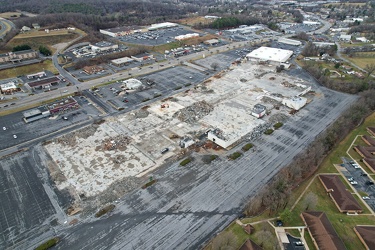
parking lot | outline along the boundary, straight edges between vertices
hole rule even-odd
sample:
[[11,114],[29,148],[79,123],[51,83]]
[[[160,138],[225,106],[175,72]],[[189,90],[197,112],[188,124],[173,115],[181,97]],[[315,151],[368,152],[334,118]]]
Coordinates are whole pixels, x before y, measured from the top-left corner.
[[[359,191],[366,193],[367,193],[367,196],[363,196],[361,197],[375,212],[375,187],[374,183],[368,176],[369,173],[364,172],[359,163],[350,159],[343,157],[342,158],[343,162],[341,166],[346,168],[345,169],[348,171],[343,171],[343,173],[349,182],[351,183],[352,187]],[[362,198],[365,197],[367,198]]]
[[[41,137],[60,130],[83,122],[88,121],[89,117],[96,116],[100,113],[95,109],[88,104],[88,101],[85,105],[82,100],[81,103],[84,107],[87,111],[82,109],[74,110],[70,111],[58,116],[49,118],[45,118],[29,123],[24,123],[22,111],[5,116],[0,119],[0,141],[2,142],[0,145],[0,150],[28,141]],[[68,120],[63,120],[62,116],[68,117]],[[13,137],[16,135],[16,138]]]
[[[36,152],[32,150],[9,157],[0,159],[0,196],[1,202],[0,211],[0,249],[8,249],[22,239],[24,241],[30,237],[35,238],[40,234],[50,229],[48,225],[53,219],[53,215],[56,215],[56,210],[52,204],[49,196],[43,186],[42,173],[39,168],[41,163],[40,156],[40,152]],[[60,196],[60,205],[65,206],[69,200]]]
[[140,33],[136,33],[125,36],[119,37],[118,38],[120,41],[128,43],[144,45],[149,46],[155,46],[164,44],[175,41],[175,37],[180,35],[184,35],[192,33],[198,33],[195,31],[189,30],[181,26],[177,26],[177,27],[152,31],[149,31]]

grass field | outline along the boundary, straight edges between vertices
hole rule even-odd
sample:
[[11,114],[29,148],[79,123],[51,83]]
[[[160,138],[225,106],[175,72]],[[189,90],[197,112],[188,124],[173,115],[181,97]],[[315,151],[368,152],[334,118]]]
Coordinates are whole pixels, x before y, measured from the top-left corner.
[[0,71],[1,76],[5,79],[8,78],[16,77],[20,75],[24,75],[46,70],[50,71],[55,74],[59,74],[57,70],[54,66],[51,60],[42,61],[44,62],[23,66],[17,67],[9,69],[1,70]]
[[358,66],[363,69],[365,69],[367,64],[368,65],[375,64],[375,52],[374,51],[370,52],[358,52],[352,57],[345,57],[345,58]]
[[[12,48],[18,45],[22,45],[25,44],[29,45],[32,49],[38,50],[39,46],[43,45],[49,48],[53,51],[54,50],[51,46],[55,44],[66,42],[68,42],[79,36],[78,34],[74,33],[68,33],[67,31],[61,32],[55,34],[42,32],[43,33],[41,33],[37,31],[36,36],[30,36],[31,32],[30,34],[22,34],[18,35],[8,42],[6,46],[0,51],[4,53],[12,50]],[[41,34],[44,33],[43,35]]]

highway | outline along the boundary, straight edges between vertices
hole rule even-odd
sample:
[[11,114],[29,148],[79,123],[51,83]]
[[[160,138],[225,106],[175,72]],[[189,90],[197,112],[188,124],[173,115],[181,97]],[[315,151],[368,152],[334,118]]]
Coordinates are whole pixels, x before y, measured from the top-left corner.
[[15,27],[14,23],[6,19],[2,18],[0,18],[0,39],[2,39],[10,30],[15,28]]

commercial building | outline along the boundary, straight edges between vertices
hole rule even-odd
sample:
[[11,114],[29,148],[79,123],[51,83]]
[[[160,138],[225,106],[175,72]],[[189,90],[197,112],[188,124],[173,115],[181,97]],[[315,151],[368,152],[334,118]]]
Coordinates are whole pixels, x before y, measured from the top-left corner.
[[13,92],[17,92],[19,89],[14,82],[7,82],[9,83],[0,84],[0,89],[2,94],[12,94]]
[[97,52],[104,52],[106,51],[118,49],[118,45],[117,44],[109,43],[111,42],[101,41],[103,42],[99,42],[91,46],[92,51]]
[[13,62],[11,63],[19,62],[23,60],[34,59],[39,57],[39,55],[37,51],[31,50],[22,50],[24,51],[10,52],[4,54],[0,54],[0,63],[4,63]]
[[180,35],[175,37],[174,39],[179,41],[193,38],[198,37],[199,37],[199,34],[197,33],[188,33],[190,34]]
[[161,29],[164,29],[176,27],[178,26],[178,24],[169,22],[163,22],[165,23],[151,24],[151,26],[147,29],[150,31]]
[[351,40],[351,35],[340,35],[339,39],[342,41],[347,41],[347,42]]
[[65,99],[57,101],[51,104],[48,104],[47,107],[51,115],[54,115],[62,112],[67,111],[71,109],[75,109],[79,108],[79,106],[77,102],[73,97],[70,97]]
[[282,100],[282,104],[286,106],[295,110],[299,110],[306,105],[307,101],[307,98],[303,97],[296,96],[296,97],[289,98],[285,98]]
[[328,42],[313,42],[314,45],[318,47],[325,47],[334,46],[335,44],[336,43]]
[[320,25],[320,22],[312,21],[303,21],[303,24],[306,25],[311,26],[316,25]]
[[52,77],[40,80],[39,78],[39,80],[27,83],[25,86],[27,86],[31,89],[44,88],[49,88],[53,85],[57,85],[60,81],[60,78],[53,76],[55,77]]
[[260,62],[268,62],[272,64],[277,64],[284,63],[293,55],[293,51],[275,48],[267,47],[261,47],[259,48],[254,50],[245,56],[251,61]]
[[315,244],[316,249],[325,250],[345,250],[346,248],[344,244],[340,238],[337,234],[334,228],[330,222],[328,218],[324,212],[312,211],[302,212],[301,217],[305,224],[313,240],[314,246]]
[[251,113],[251,115],[257,118],[262,118],[266,113],[266,108],[265,106],[260,104],[256,104],[252,110]]
[[29,110],[23,112],[23,120],[27,123],[29,123],[46,117],[50,116],[50,112],[46,107],[42,106],[40,106],[40,107]]
[[29,79],[32,79],[45,77],[47,76],[45,72],[43,70],[42,72],[38,72],[33,74],[30,74],[26,76],[28,80]]
[[297,40],[290,39],[284,38],[279,38],[278,41],[280,43],[291,45],[295,46],[299,46],[302,45],[302,42]]
[[212,46],[213,45],[217,45],[220,41],[217,39],[211,39],[204,41],[204,44]]
[[124,57],[120,58],[112,60],[111,61],[112,64],[119,67],[126,65],[127,65],[132,62],[134,61],[134,59],[129,57]]
[[136,26],[121,26],[123,27],[119,27],[107,29],[101,30],[103,29],[98,30],[100,31],[100,33],[113,37],[116,37],[129,35],[140,31],[140,27]]
[[138,54],[140,55],[131,56],[131,58],[138,62],[140,62],[151,59],[155,59],[154,58],[152,54]]
[[93,66],[85,66],[83,69],[83,70],[85,73],[90,75],[93,74],[100,72],[104,70],[103,67],[95,65]]
[[140,88],[142,86],[142,82],[136,79],[132,78],[124,81],[123,82],[127,89],[131,89],[132,90]]

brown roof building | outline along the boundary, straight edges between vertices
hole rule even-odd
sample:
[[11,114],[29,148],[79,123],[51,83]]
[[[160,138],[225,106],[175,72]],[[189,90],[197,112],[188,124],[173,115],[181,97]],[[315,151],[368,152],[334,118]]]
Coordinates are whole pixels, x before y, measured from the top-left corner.
[[53,76],[55,77],[53,77],[42,79],[35,81],[27,83],[27,85],[31,88],[45,87],[49,87],[54,84],[58,84],[58,83],[60,80],[60,78]]
[[347,213],[347,212],[354,213],[360,213],[363,211],[361,207],[357,201],[353,196],[346,188],[344,184],[340,179],[338,175],[319,175],[320,180],[327,192],[333,200],[340,212]]
[[302,219],[306,225],[309,232],[313,239],[314,244],[317,249],[324,250],[345,250],[346,248],[344,244],[336,232],[325,213],[321,212],[312,211],[310,212],[303,212],[301,215]]
[[240,250],[262,250],[262,248],[252,241],[253,240],[247,239],[239,249]]
[[375,136],[375,127],[368,127],[366,128],[368,132],[369,133],[373,136]]
[[354,230],[357,235],[366,248],[367,249],[375,249],[375,226],[358,226],[354,227]]
[[90,75],[93,74],[100,72],[104,70],[103,67],[99,66],[85,66],[83,69],[84,72]]
[[370,146],[375,146],[375,139],[372,137],[368,135],[363,135],[362,138],[363,141]]
[[375,158],[364,158],[363,160],[363,164],[364,162],[366,166],[369,167],[372,172],[375,173]]
[[363,157],[366,158],[373,158],[375,153],[375,147],[368,147],[360,146],[356,146],[355,145],[354,150]]

